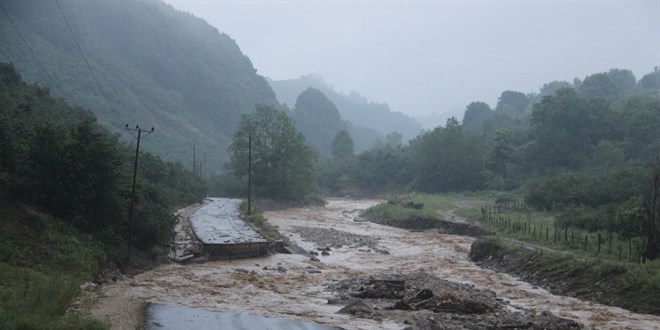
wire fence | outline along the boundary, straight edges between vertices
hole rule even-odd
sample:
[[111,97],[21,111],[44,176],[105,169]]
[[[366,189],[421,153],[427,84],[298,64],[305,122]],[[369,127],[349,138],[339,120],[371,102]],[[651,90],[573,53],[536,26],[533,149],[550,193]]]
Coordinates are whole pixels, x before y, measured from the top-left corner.
[[563,246],[573,250],[581,250],[590,255],[643,263],[647,261],[644,256],[647,240],[642,236],[634,237],[625,236],[615,233],[602,231],[592,232],[577,228],[566,226],[558,226],[551,220],[546,217],[540,217],[527,208],[524,203],[503,203],[481,208],[482,222],[490,226],[499,232],[516,239],[532,242],[537,242],[542,245]]

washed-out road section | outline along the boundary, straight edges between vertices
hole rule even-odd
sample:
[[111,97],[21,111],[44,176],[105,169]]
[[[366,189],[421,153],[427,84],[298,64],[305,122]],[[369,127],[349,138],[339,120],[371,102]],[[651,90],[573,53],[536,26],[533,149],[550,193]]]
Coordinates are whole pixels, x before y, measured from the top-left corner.
[[193,213],[190,217],[190,222],[196,237],[204,244],[227,244],[250,243],[264,243],[268,241],[262,237],[256,232],[240,218],[239,208],[241,201],[240,199],[217,198],[208,198],[204,200],[204,205]]
[[375,200],[362,200],[330,199],[325,207],[299,208],[268,212],[264,215],[292,242],[311,252],[330,247],[329,255],[318,254],[319,261],[312,261],[308,256],[279,254],[249,259],[214,261],[201,264],[167,264],[150,271],[102,287],[104,295],[93,311],[94,315],[111,320],[115,329],[135,328],[126,322],[114,321],[123,319],[121,314],[127,312],[121,302],[140,300],[153,303],[223,312],[235,312],[305,321],[338,326],[348,329],[401,329],[406,327],[405,319],[384,318],[379,320],[361,318],[336,313],[341,307],[327,302],[336,297],[329,285],[352,277],[386,273],[407,273],[419,270],[450,281],[472,284],[476,287],[493,290],[497,295],[510,303],[511,308],[522,308],[540,311],[547,310],[559,316],[574,319],[588,326],[604,329],[660,329],[660,317],[634,313],[621,309],[555,295],[503,273],[481,268],[469,259],[467,255],[474,238],[436,233],[431,231],[417,232],[360,221],[354,221],[361,211],[380,202]]

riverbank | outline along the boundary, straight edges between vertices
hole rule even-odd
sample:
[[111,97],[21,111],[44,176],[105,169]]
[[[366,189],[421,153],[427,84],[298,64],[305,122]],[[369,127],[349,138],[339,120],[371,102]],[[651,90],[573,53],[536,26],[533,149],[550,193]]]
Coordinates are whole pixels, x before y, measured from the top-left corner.
[[[554,295],[506,274],[479,267],[467,257],[475,237],[441,234],[434,230],[407,230],[368,222],[360,215],[366,209],[383,201],[373,200],[329,199],[324,207],[293,208],[264,212],[264,217],[283,237],[308,253],[304,254],[276,254],[257,258],[182,264],[166,264],[149,271],[106,284],[99,288],[101,305],[106,301],[136,301],[200,309],[217,312],[232,312],[342,326],[347,329],[378,329],[427,328],[465,324],[492,325],[498,314],[482,313],[438,312],[427,309],[464,308],[470,312],[473,307],[490,306],[493,298],[504,310],[521,313],[524,321],[541,321],[533,315],[555,315],[561,320],[572,319],[588,328],[611,329],[653,329],[660,321],[660,317],[634,313],[621,309],[581,301],[574,298]],[[400,286],[404,295],[389,301],[385,298],[367,298],[372,288],[388,296],[393,288],[373,286],[382,279]],[[348,314],[337,313],[352,303],[354,299],[364,300],[375,313],[358,306],[350,307]],[[507,325],[521,324],[515,315]],[[409,305],[411,309],[392,309],[398,303],[400,308]],[[435,298],[457,298],[452,300]]]
[[569,296],[627,309],[634,312],[660,315],[660,277],[658,265],[642,265],[635,263],[620,263],[579,258],[564,252],[551,252],[547,250],[537,250],[511,244],[490,237],[477,240],[471,245],[470,258],[482,267],[511,274],[526,282],[539,286],[555,294]]

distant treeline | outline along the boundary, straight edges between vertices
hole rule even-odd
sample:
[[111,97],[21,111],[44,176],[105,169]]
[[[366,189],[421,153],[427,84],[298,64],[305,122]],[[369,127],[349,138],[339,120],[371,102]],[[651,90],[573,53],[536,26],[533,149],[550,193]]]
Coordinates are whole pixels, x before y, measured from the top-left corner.
[[413,191],[435,193],[459,191],[493,190],[508,191],[523,198],[532,207],[558,212],[561,225],[614,232],[627,236],[647,235],[651,246],[657,246],[659,206],[657,177],[660,159],[660,69],[656,69],[638,81],[630,70],[614,69],[570,82],[551,82],[542,87],[539,93],[526,94],[514,91],[503,91],[494,110],[484,102],[473,102],[467,106],[462,122],[454,118],[449,119],[446,125],[421,134],[405,145],[398,134],[389,134],[387,142],[354,156],[344,132],[337,133],[330,150],[350,150],[328,160],[317,162],[316,171],[317,183],[324,191],[337,194],[356,193],[385,193]]

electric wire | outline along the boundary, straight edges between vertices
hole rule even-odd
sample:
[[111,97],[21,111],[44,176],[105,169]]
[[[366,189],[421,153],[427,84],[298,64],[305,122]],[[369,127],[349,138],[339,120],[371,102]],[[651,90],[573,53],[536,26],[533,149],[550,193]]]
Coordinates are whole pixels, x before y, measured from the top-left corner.
[[1,54],[3,58],[6,59],[7,62],[11,62],[10,61],[9,55],[8,57],[7,55],[2,49],[1,47],[0,50],[0,56]]
[[69,32],[85,64],[97,86],[103,97],[108,105],[112,108],[112,104],[110,103],[108,98],[95,75],[90,65],[79,44],[72,30],[68,20],[60,4],[59,0],[56,0],[59,10],[65,22]]
[[[42,71],[46,73],[51,82],[52,86],[55,86],[56,81],[50,73],[43,65],[39,60],[34,51],[14,22],[0,1],[0,7],[10,23],[17,33],[20,38],[27,47],[34,61],[35,61]],[[9,57],[2,51],[3,56],[9,60]]]

